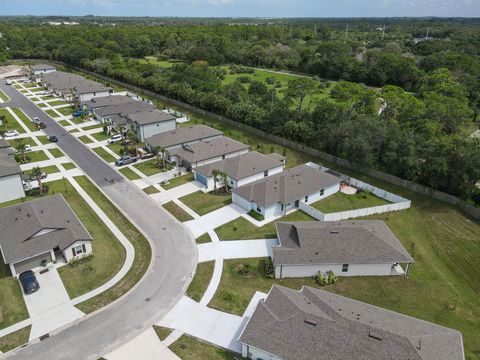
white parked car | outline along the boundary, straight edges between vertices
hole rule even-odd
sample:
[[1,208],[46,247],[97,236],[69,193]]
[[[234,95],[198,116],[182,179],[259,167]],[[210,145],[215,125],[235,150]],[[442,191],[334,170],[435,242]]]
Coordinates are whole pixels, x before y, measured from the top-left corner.
[[[27,144],[25,146],[25,152],[28,152],[32,150],[32,149],[31,145]],[[15,153],[19,153],[19,151],[15,150]]]
[[108,138],[107,143],[111,144],[113,143],[120,142],[122,139],[122,135],[118,134],[115,134],[117,135],[113,135],[109,140]]
[[19,134],[20,133],[16,130],[7,130],[5,133],[4,138],[18,136]]
[[6,85],[12,85],[12,81],[10,80],[6,80]]

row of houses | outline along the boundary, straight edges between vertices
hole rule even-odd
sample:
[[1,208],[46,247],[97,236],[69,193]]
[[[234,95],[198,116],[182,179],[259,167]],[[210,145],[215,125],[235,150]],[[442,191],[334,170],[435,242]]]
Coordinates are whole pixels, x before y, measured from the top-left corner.
[[0,202],[5,202],[21,198],[25,196],[22,180],[22,171],[15,159],[14,154],[8,141],[4,139],[0,139]]

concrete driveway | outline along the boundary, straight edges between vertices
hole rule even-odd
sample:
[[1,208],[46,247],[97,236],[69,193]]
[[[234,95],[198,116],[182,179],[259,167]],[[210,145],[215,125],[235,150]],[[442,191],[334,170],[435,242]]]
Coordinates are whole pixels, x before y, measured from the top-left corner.
[[242,215],[247,213],[247,211],[235,204],[231,204],[211,212],[197,219],[185,222],[184,225],[188,227],[194,236],[195,238],[199,236],[224,224],[236,219]]
[[272,255],[272,247],[280,245],[279,244],[277,239],[256,239],[254,240],[240,240],[228,241],[212,242],[198,245],[199,262],[215,260],[216,256],[216,250],[220,252],[222,259],[254,258],[263,257],[267,257]]
[[153,199],[161,204],[163,204],[175,199],[188,195],[203,189],[200,183],[192,181],[188,183],[181,185],[171,189],[164,192],[152,195]]
[[68,295],[61,279],[57,271],[53,266],[48,266],[48,272],[41,274],[37,271],[36,276],[41,288],[36,292],[28,295],[23,294],[24,299],[32,322],[32,326],[30,336],[30,340],[37,338],[76,320],[85,314],[73,306]]

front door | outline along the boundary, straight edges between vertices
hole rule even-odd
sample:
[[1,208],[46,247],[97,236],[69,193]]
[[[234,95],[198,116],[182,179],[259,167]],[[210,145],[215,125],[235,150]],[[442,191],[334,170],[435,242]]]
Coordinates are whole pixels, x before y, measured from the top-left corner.
[[296,200],[295,203],[295,207],[298,208],[299,206],[299,200]]

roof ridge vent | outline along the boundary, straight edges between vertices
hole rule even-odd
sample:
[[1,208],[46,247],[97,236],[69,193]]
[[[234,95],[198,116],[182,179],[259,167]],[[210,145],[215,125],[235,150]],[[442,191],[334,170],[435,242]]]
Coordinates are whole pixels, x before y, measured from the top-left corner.
[[331,229],[330,232],[332,234],[338,234],[339,232],[339,230],[335,229]]
[[318,324],[318,320],[313,316],[309,314],[306,314],[305,317],[304,322],[310,325],[316,326]]
[[375,332],[371,330],[369,332],[369,337],[374,339],[377,340],[381,341],[383,340],[383,336],[379,333]]

